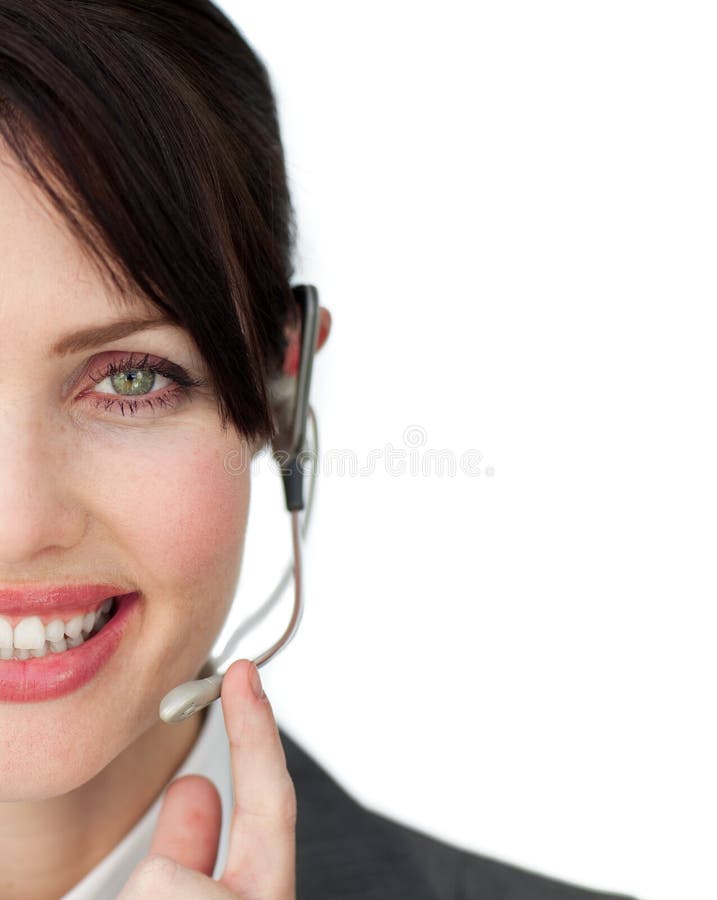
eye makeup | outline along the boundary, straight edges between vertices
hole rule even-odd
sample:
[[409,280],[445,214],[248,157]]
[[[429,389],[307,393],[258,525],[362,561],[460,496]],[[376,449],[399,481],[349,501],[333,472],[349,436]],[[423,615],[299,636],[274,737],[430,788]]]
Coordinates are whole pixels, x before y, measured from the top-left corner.
[[[79,398],[84,397],[97,408],[131,416],[148,411],[150,416],[157,414],[156,410],[176,408],[189,398],[195,388],[206,386],[205,379],[193,377],[182,367],[168,360],[146,354],[142,355],[129,354],[123,357],[115,358],[88,377],[96,386],[107,380],[112,392],[99,391],[93,396],[92,392],[82,391]],[[136,391],[143,384],[142,377],[149,388],[154,387],[158,376],[170,382],[154,392],[146,391],[146,396]],[[123,380],[130,393],[123,394],[117,390],[117,385],[122,386]]]

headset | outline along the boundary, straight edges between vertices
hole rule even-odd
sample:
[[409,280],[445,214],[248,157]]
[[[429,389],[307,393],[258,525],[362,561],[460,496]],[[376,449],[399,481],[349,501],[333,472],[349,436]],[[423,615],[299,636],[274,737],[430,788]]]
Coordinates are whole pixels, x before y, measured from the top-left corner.
[[[278,641],[252,661],[259,669],[289,644],[296,633],[303,614],[302,559],[302,542],[308,528],[316,478],[318,449],[318,434],[315,414],[309,404],[309,394],[319,326],[319,299],[317,289],[312,285],[296,285],[291,289],[301,314],[301,339],[298,376],[282,375],[270,384],[271,403],[276,423],[275,435],[271,441],[273,457],[278,464],[283,481],[286,505],[291,517],[293,556],[274,590],[257,612],[231,635],[219,657],[210,657],[199,672],[200,678],[179,685],[164,696],[159,707],[160,718],[167,723],[177,723],[189,717],[220,697],[224,675],[231,664],[234,651],[242,636],[267,614],[281,596],[293,572],[294,588],[294,604],[291,618],[285,631]],[[303,475],[307,460],[306,435],[307,421],[311,423],[314,463],[309,467],[310,481],[306,507],[303,498]],[[301,526],[298,514],[305,509]]]

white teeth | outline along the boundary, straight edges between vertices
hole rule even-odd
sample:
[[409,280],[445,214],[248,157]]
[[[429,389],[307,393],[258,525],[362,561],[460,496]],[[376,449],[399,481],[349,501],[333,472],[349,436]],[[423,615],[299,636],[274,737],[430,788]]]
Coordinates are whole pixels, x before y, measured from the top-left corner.
[[14,656],[19,659],[26,659],[45,656],[48,652],[57,653],[80,646],[84,641],[98,632],[107,623],[115,597],[105,601],[97,610],[76,616],[66,622],[58,617],[44,626],[39,616],[32,616],[22,619],[14,628],[6,618],[0,616],[0,659],[10,659]]
[[16,650],[36,650],[43,646],[46,640],[44,627],[40,618],[36,616],[23,619],[15,626],[14,633],[14,645]]
[[45,629],[47,641],[52,642],[59,641],[64,638],[65,630],[64,621],[58,618],[50,622]]
[[82,615],[78,615],[69,620],[65,625],[65,634],[70,638],[75,638],[79,636],[81,632],[84,617]]

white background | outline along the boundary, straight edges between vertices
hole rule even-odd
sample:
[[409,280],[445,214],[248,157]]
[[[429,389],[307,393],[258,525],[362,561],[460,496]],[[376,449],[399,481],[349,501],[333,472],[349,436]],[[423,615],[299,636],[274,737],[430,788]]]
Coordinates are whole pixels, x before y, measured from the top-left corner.
[[[373,454],[420,441],[401,476],[379,458],[372,474],[321,473],[306,558],[306,610],[299,634],[261,673],[280,724],[361,803],[467,849],[582,885],[658,900],[717,898],[715,856],[715,534],[717,522],[715,320],[717,212],[717,31],[709,2],[377,2],[226,2],[222,4],[268,65],[277,90],[301,237],[298,279],[315,283],[334,318],[332,338],[316,360],[314,392],[324,454],[342,449],[364,468]],[[291,546],[279,480],[267,462],[258,472],[236,620],[244,618],[270,592]],[[242,655],[256,656],[282,633],[291,611],[289,593],[274,615],[242,645]],[[429,449],[452,451],[457,473],[410,474]],[[461,471],[462,454],[479,454],[479,475]]]

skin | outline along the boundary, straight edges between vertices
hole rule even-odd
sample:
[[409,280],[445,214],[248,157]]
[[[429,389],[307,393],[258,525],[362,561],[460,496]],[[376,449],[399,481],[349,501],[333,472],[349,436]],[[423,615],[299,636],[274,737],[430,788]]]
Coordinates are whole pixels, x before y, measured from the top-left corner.
[[[49,348],[65,333],[157,311],[139,296],[131,308],[117,301],[67,228],[0,141],[0,322],[0,588],[30,583],[90,583],[110,581],[142,592],[142,603],[117,653],[88,684],[64,697],[35,703],[0,703],[0,895],[7,900],[33,900],[66,893],[132,828],[166,785],[196,742],[204,713],[170,726],[158,719],[159,701],[170,688],[197,675],[224,623],[238,584],[250,498],[250,468],[228,470],[222,463],[228,451],[255,452],[233,428],[222,431],[214,394],[205,386],[172,408],[142,409],[132,416],[96,407],[91,400],[118,396],[106,379],[96,386],[87,376],[130,354],[163,358],[208,381],[209,373],[188,332],[169,326],[143,331],[115,342],[64,357],[51,357]],[[206,779],[192,775],[174,782],[168,790],[149,859],[139,866],[122,897],[294,898],[294,794],[269,700],[253,696],[248,679],[255,666],[241,659],[226,672],[221,698],[230,745],[237,807],[231,825],[229,861],[221,883],[210,878],[216,856],[220,807],[216,788]],[[284,370],[295,375],[298,338],[292,334]],[[322,307],[318,348],[327,340],[331,319]],[[164,378],[150,393],[156,397],[168,384]]]

